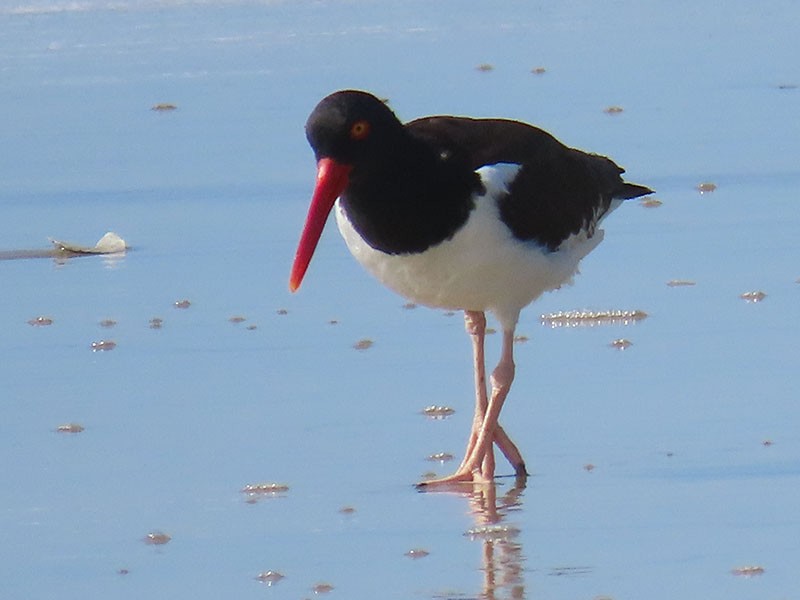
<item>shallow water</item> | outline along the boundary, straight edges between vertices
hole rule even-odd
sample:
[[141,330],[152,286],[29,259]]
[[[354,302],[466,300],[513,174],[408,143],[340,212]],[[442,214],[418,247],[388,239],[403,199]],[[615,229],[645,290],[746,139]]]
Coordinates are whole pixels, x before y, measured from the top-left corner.
[[[316,583],[332,584],[331,598],[788,598],[797,593],[800,468],[797,341],[800,306],[797,191],[800,186],[796,6],[788,2],[763,5],[678,2],[659,8],[625,1],[602,7],[584,1],[533,7],[526,3],[335,3],[24,0],[0,4],[0,135],[9,150],[0,154],[0,250],[47,248],[49,236],[90,245],[111,229],[132,246],[124,256],[0,261],[4,406],[0,442],[6,477],[0,492],[0,589],[7,598],[313,597]],[[375,284],[351,259],[333,227],[326,232],[301,292],[290,296],[285,283],[315,173],[302,130],[306,115],[323,94],[350,85],[385,95],[403,119],[438,112],[522,118],[541,125],[571,145],[608,154],[627,168],[630,179],[657,188],[660,208],[625,205],[605,222],[606,240],[584,263],[576,285],[546,296],[522,315],[515,385],[502,417],[534,472],[523,490],[502,478],[495,498],[417,493],[411,485],[430,469],[443,474],[455,467],[425,461],[432,452],[461,453],[472,414],[470,350],[460,316],[416,308]],[[649,317],[634,324],[550,329],[538,315],[571,309],[647,311]],[[240,489],[257,483],[285,483],[287,491],[255,500]],[[430,404],[455,408],[451,417],[434,421],[420,414]],[[255,577],[270,569],[286,576],[269,588]],[[764,568],[752,578],[731,573],[746,565]],[[144,543],[151,532],[170,535],[166,545]],[[114,340],[114,350],[92,352],[92,342]],[[752,304],[738,296],[754,290],[767,296]],[[500,340],[490,336],[489,360],[496,360]],[[622,352],[608,346],[621,337],[633,343]],[[85,428],[74,434],[55,430],[70,422]],[[499,533],[476,529],[496,522],[509,528]],[[713,181],[717,190],[700,195],[695,186]],[[175,103],[176,111],[151,111],[160,102]],[[404,555],[413,548],[430,552],[417,560]],[[692,280],[695,286],[667,286],[674,279]],[[52,325],[27,324],[41,315]]]

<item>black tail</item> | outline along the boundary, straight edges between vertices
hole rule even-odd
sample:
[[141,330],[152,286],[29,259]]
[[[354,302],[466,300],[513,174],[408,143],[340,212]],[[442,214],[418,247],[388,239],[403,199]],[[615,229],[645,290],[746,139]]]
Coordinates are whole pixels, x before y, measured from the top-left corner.
[[626,182],[623,182],[622,186],[614,193],[614,198],[623,199],[631,199],[654,193],[654,190],[642,185],[634,184]]

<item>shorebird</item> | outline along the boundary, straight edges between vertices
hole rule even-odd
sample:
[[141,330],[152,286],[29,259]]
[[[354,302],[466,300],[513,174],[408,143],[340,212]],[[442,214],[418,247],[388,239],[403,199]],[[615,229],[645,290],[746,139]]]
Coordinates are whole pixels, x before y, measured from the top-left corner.
[[[331,94],[318,103],[308,119],[305,132],[317,160],[317,181],[291,272],[289,286],[293,292],[299,288],[331,210],[335,210],[337,225],[352,255],[377,279],[414,303],[464,312],[466,329],[473,342],[476,397],[474,417],[463,461],[453,475],[419,484],[433,487],[461,482],[490,483],[495,477],[494,444],[506,457],[519,477],[527,474],[522,454],[497,420],[515,375],[513,355],[514,334],[521,310],[545,292],[571,282],[581,260],[602,241],[601,220],[624,200],[650,194],[652,189],[622,180],[623,170],[608,158],[567,147],[545,131],[522,122],[503,119],[477,119],[455,116],[430,116],[403,124],[383,101],[365,91],[345,90]],[[487,392],[484,350],[487,311],[493,314],[502,328],[502,350],[499,362],[491,375],[491,391]]]

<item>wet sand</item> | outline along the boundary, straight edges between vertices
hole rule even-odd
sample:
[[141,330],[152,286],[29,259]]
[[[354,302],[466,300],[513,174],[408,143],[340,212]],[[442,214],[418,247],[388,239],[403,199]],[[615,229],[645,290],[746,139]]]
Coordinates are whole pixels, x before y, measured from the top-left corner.
[[[0,9],[4,137],[12,151],[0,156],[0,251],[44,247],[49,236],[90,244],[112,229],[136,249],[121,256],[0,261],[4,408],[0,452],[5,458],[6,484],[0,488],[0,574],[4,597],[383,598],[782,598],[797,592],[800,468],[798,413],[800,296],[798,127],[793,5],[771,11],[735,2],[723,20],[712,3],[654,8],[627,2],[608,10],[585,3],[549,7],[408,3],[393,9],[379,3],[28,2]],[[517,348],[517,378],[502,418],[533,472],[524,485],[504,476],[495,489],[458,494],[419,493],[412,485],[428,472],[446,474],[460,459],[472,409],[470,348],[460,316],[412,306],[368,279],[329,226],[300,294],[288,294],[287,275],[313,183],[314,163],[301,132],[308,111],[323,94],[347,86],[371,88],[405,118],[440,112],[519,118],[538,124],[569,144],[615,157],[633,179],[657,189],[658,207],[629,202],[606,220],[604,243],[585,261],[575,285],[546,296],[524,313]],[[542,314],[632,314],[648,317],[555,325]],[[488,336],[489,361],[497,360],[499,336]]]

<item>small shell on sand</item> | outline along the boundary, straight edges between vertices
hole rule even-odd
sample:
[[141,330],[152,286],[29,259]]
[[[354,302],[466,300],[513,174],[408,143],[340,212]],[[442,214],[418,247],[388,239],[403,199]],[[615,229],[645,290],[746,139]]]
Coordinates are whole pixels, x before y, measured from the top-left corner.
[[353,345],[353,348],[357,350],[362,351],[366,350],[370,348],[374,345],[374,342],[369,339],[365,338],[360,340]]
[[731,570],[731,573],[735,576],[748,577],[752,577],[762,575],[765,571],[764,567],[752,565],[754,566],[747,566],[737,567]]
[[717,188],[717,185],[711,182],[703,182],[698,184],[695,189],[702,194],[714,192]]
[[244,486],[240,491],[246,494],[254,494],[273,495],[289,492],[289,485],[278,483],[259,483],[257,484],[249,484]]
[[450,416],[455,413],[455,409],[450,407],[444,406],[431,405],[431,406],[426,407],[421,411],[423,415],[433,419],[443,419]]
[[763,301],[768,295],[762,291],[751,291],[740,294],[740,298],[749,303],[757,303]]
[[255,578],[258,581],[267,585],[267,586],[271,586],[281,581],[285,577],[280,572],[271,570],[267,570],[258,574]]
[[667,281],[666,285],[670,287],[682,287],[695,286],[696,282],[692,280],[674,279]]
[[91,347],[93,352],[109,351],[114,349],[117,344],[112,340],[101,340],[94,342],[92,342]]
[[39,316],[26,321],[29,325],[38,327],[43,326],[47,326],[52,325],[53,319],[49,317],[43,316]]
[[152,545],[162,545],[166,544],[171,540],[171,536],[165,533],[161,532],[152,532],[147,534],[143,540],[145,544]]
[[446,452],[439,452],[429,455],[426,459],[427,461],[445,463],[454,460],[454,455]]
[[657,198],[645,198],[640,201],[640,205],[646,208],[656,208],[662,206],[663,201]]
[[620,338],[618,339],[614,340],[610,343],[610,347],[621,350],[625,350],[634,344],[632,342],[624,338]]

